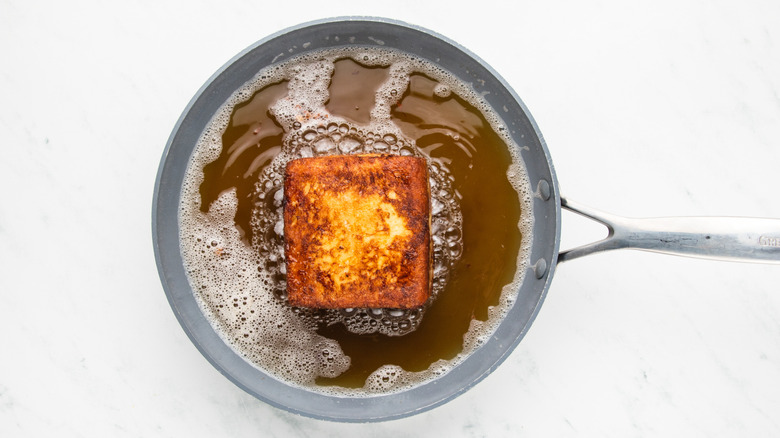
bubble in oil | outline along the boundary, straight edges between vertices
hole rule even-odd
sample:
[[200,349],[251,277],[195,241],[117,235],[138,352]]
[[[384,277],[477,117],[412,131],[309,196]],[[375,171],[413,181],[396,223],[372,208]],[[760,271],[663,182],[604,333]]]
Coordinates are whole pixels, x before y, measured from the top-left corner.
[[450,87],[445,84],[437,84],[434,89],[433,91],[436,96],[440,98],[446,98],[450,96],[451,95],[451,91]]

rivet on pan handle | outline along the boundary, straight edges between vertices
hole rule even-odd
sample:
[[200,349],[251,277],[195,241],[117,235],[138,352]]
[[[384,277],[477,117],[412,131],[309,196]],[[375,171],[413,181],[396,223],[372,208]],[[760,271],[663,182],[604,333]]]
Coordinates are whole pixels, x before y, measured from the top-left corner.
[[568,250],[559,253],[558,263],[598,252],[627,248],[677,255],[719,260],[780,264],[780,219],[737,217],[671,217],[649,218],[626,218],[605,213],[570,201],[561,197],[561,207],[603,224],[609,229],[607,237],[599,241]]

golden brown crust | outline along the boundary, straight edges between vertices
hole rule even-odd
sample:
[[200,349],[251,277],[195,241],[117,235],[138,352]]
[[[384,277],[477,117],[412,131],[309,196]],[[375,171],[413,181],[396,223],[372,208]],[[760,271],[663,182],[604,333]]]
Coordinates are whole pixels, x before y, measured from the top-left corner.
[[284,224],[288,298],[290,305],[313,308],[411,308],[421,306],[428,299],[430,246],[429,227],[429,195],[427,165],[424,158],[386,155],[347,155],[297,159],[288,163],[284,184]]

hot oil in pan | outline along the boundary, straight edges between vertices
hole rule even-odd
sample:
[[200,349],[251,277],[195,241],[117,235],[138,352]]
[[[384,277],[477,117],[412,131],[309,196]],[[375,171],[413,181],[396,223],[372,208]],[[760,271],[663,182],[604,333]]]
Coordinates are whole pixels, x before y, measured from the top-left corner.
[[[221,138],[215,138],[216,130],[207,130],[200,148],[205,151],[194,156],[188,173],[196,175],[182,193],[193,197],[182,205],[182,246],[191,282],[212,321],[238,352],[267,372],[291,383],[333,393],[345,393],[345,388],[365,388],[362,393],[398,390],[436,377],[472,351],[491,331],[513,299],[508,286],[521,280],[528,245],[519,229],[531,222],[521,214],[529,196],[522,170],[506,142],[475,104],[463,97],[468,89],[427,64],[401,57],[408,64],[403,74],[387,63],[366,59],[362,52],[323,56],[332,69],[313,70],[308,87],[326,87],[328,100],[297,109],[296,121],[282,114],[277,102],[296,106],[295,81],[306,80],[279,69],[268,72],[247,90],[238,92],[231,112],[223,115]],[[274,189],[279,183],[274,167],[298,155],[317,154],[316,139],[328,136],[329,130],[339,135],[337,139],[370,134],[377,144],[398,143],[397,154],[410,150],[427,157],[434,172],[446,179],[433,194],[432,204],[452,198],[459,208],[457,225],[434,233],[435,251],[451,251],[450,266],[445,271],[441,289],[415,328],[400,336],[388,336],[391,332],[350,330],[328,317],[315,318],[292,315],[299,310],[280,305],[278,281],[284,274],[283,257],[259,248],[275,239],[268,221],[264,229],[257,218],[274,217],[273,210],[280,208]],[[388,325],[381,314],[365,313],[364,321]],[[306,126],[319,127],[319,135],[304,141]],[[378,105],[374,98],[376,90],[392,94]],[[334,142],[332,153],[354,153]],[[386,115],[382,126],[371,125],[379,112]],[[231,274],[240,281],[223,279]],[[383,141],[388,131],[393,141]]]

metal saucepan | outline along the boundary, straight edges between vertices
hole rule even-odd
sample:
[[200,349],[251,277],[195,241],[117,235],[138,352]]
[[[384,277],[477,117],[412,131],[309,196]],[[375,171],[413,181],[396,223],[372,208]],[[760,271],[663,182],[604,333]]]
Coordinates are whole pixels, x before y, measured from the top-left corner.
[[[425,29],[390,20],[370,18],[340,18],[309,23],[280,32],[260,41],[235,57],[209,79],[190,102],[173,130],[162,158],[156,181],[153,204],[153,240],[158,269],[167,296],[177,318],[192,341],[213,366],[245,391],[272,405],[314,418],[355,422],[378,421],[406,417],[443,404],[467,390],[493,371],[507,357],[528,331],[545,297],[557,263],[600,251],[623,248],[630,248],[710,258],[780,263],[780,220],[744,218],[680,218],[626,219],[595,211],[561,198],[553,166],[544,140],[528,110],[507,83],[485,63],[456,43]],[[333,397],[290,386],[253,367],[226,345],[202,313],[191,288],[183,266],[179,243],[178,209],[182,184],[189,159],[204,128],[218,109],[232,93],[264,67],[304,52],[344,45],[379,46],[399,49],[434,62],[473,86],[501,115],[512,131],[516,143],[523,146],[522,156],[532,188],[535,192],[532,208],[534,220],[530,265],[513,306],[490,339],[473,354],[449,372],[433,381],[403,392],[369,397]],[[605,224],[610,234],[604,240],[559,253],[561,206]]]

